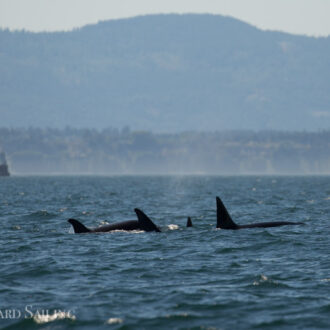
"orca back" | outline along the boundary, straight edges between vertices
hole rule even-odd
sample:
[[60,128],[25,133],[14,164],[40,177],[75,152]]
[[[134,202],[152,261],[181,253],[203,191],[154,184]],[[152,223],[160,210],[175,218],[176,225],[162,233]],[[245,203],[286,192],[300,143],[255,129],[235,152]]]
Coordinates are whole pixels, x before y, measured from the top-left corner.
[[95,228],[91,231],[96,232],[108,232],[116,230],[130,231],[135,230],[139,230],[140,228],[139,224],[137,220],[128,220],[126,221],[108,224]]
[[252,224],[242,225],[238,226],[241,228],[265,228],[282,226],[287,225],[300,225],[305,223],[299,222],[293,222],[281,221],[277,221],[275,222],[264,222]]
[[297,222],[280,221],[272,222],[264,222],[251,224],[241,225],[237,225],[231,218],[227,210],[219,197],[216,197],[217,205],[217,228],[228,229],[232,229],[255,228],[265,228],[282,226],[287,225],[298,225],[303,224],[305,223]]

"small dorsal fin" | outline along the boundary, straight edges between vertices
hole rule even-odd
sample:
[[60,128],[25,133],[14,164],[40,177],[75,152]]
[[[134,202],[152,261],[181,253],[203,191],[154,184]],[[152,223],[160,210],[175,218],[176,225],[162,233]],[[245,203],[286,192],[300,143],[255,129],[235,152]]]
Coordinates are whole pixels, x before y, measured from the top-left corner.
[[86,227],[80,222],[77,220],[73,219],[69,219],[68,222],[73,226],[75,234],[76,233],[84,233],[91,232],[91,230]]
[[233,221],[228,212],[226,208],[219,197],[216,197],[217,209],[217,224],[216,228],[229,229],[238,229],[238,228],[237,224]]
[[141,229],[147,232],[153,231],[160,232],[162,231],[151,221],[151,220],[144,212],[137,208],[135,208],[134,211],[136,212],[138,219],[139,224]]
[[192,224],[191,218],[189,216],[187,220],[187,225],[185,226],[190,227],[194,226]]

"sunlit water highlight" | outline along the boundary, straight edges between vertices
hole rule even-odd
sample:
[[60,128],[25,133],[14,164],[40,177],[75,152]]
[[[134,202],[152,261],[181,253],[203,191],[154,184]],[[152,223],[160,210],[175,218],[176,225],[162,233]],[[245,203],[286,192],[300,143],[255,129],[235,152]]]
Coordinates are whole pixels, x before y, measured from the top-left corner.
[[[166,329],[193,328],[237,329],[258,328],[277,329],[330,328],[330,264],[329,251],[330,177],[289,177],[149,176],[111,177],[22,177],[0,178],[0,208],[1,230],[0,327],[11,329],[72,329],[99,329],[108,328],[139,329],[143,328]],[[111,233],[75,235],[67,222],[67,218],[74,217],[91,227],[109,222],[135,219],[134,207],[140,207],[162,229],[163,233],[126,232],[120,231]],[[260,221],[302,221],[307,225],[248,229],[236,231],[216,230],[215,195],[220,196],[236,222],[242,224]],[[187,216],[191,216],[194,226],[186,229]]]

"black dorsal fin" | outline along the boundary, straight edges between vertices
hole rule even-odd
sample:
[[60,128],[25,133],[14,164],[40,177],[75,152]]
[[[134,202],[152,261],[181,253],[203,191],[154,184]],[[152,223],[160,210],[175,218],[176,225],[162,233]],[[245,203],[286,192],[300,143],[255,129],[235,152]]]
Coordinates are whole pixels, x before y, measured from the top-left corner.
[[76,233],[87,233],[92,231],[86,227],[80,222],[77,220],[73,219],[69,219],[68,222],[73,226],[75,234]]
[[216,197],[217,209],[217,224],[216,228],[229,229],[238,229],[238,228],[237,224],[233,221],[228,212],[226,208],[219,197]]
[[190,227],[194,226],[192,224],[191,218],[189,216],[187,220],[187,225],[185,226]]
[[151,220],[144,212],[137,208],[135,208],[134,211],[135,211],[137,215],[140,228],[145,231],[148,232],[152,231],[161,232],[161,231]]

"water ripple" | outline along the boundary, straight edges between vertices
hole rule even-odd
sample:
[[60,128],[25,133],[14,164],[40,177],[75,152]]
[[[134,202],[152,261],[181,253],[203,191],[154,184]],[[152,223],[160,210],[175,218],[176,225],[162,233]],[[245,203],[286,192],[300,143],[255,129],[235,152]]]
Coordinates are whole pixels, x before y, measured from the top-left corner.
[[[101,329],[105,328],[124,329],[148,328],[167,329],[239,329],[258,328],[276,329],[329,328],[329,230],[329,177],[164,177],[47,177],[11,178],[0,183],[0,215],[2,224],[0,293],[1,297],[0,312],[13,307],[22,311],[29,303],[39,309],[60,310],[65,313],[26,319],[0,319],[0,327],[11,329],[63,329],[72,328]],[[122,231],[95,235],[73,235],[67,220],[71,217],[77,217],[88,226],[136,218],[134,207],[140,207],[162,229],[163,233],[126,232]],[[229,231],[216,229],[215,195],[220,195],[235,221],[241,224],[262,221],[304,221],[307,225]],[[191,216],[194,225],[191,229],[185,227],[187,216]],[[67,317],[66,311],[72,311],[73,317]]]

